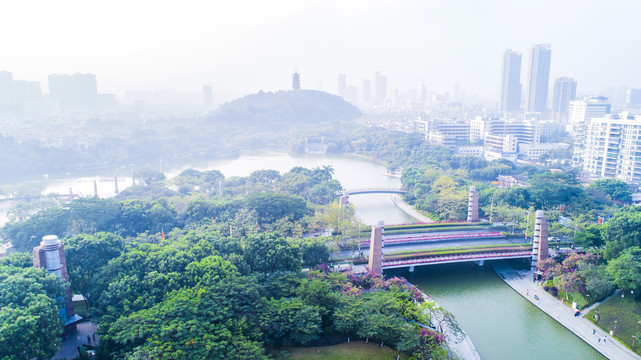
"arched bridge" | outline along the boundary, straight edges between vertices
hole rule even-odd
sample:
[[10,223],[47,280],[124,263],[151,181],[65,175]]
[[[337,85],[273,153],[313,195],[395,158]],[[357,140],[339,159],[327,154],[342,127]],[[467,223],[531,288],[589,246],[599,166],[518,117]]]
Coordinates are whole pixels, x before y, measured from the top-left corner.
[[363,194],[383,193],[396,194],[404,194],[409,191],[396,188],[360,188],[358,189],[349,189],[341,191],[336,193],[336,196],[347,196]]

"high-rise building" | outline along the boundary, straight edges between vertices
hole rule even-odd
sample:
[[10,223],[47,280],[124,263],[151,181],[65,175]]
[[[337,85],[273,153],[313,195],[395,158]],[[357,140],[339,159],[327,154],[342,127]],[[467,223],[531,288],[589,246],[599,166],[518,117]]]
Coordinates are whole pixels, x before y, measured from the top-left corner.
[[14,84],[13,79],[13,73],[5,71],[0,71],[0,106],[15,105],[14,91],[13,84]]
[[300,90],[300,76],[296,71],[292,76],[292,89],[293,91]]
[[577,83],[574,79],[566,77],[556,78],[554,83],[553,102],[552,111],[554,114],[556,120],[565,120],[567,116],[569,103],[576,99],[576,89]]
[[585,148],[582,154],[583,158],[581,162],[584,171],[588,173],[592,179],[607,178],[614,178],[638,185],[641,184],[641,157],[637,156],[637,149],[641,148],[641,139],[638,135],[641,131],[641,116],[633,116],[628,113],[622,113],[618,115],[606,115],[605,117],[592,119],[586,128],[584,139]]
[[51,100],[58,103],[61,111],[66,112],[73,112],[77,111],[84,112],[95,112],[96,108],[97,86],[95,74],[75,74],[71,75],[63,74],[52,74],[48,76],[49,96]]
[[582,167],[582,163],[584,158],[585,144],[585,131],[591,120],[595,118],[602,118],[611,112],[611,105],[606,97],[596,96],[594,97],[589,97],[583,100],[577,100],[569,102],[568,111],[568,122],[566,128],[574,138],[574,145],[573,162],[575,166]]
[[522,54],[514,52],[510,49],[505,51],[503,63],[503,68],[501,82],[501,93],[500,110],[503,114],[512,111],[518,111],[520,107],[522,86],[520,81]]
[[362,99],[363,103],[370,103],[371,101],[371,81],[369,80],[363,80],[362,89]]
[[339,74],[337,78],[337,94],[342,97],[345,98],[346,94],[346,75],[344,74]]
[[550,44],[537,44],[532,47],[530,57],[529,77],[528,81],[526,101],[526,108],[528,112],[547,112],[547,103],[551,55],[551,48]]
[[627,104],[630,105],[641,105],[641,89],[628,89],[627,94]]
[[203,98],[203,103],[207,108],[211,108],[213,105],[213,90],[211,85],[204,85],[203,88],[202,92]]
[[13,85],[15,98],[15,102],[18,104],[37,103],[41,102],[41,91],[40,82],[34,81],[14,80]]
[[375,72],[375,105],[384,105],[387,99],[387,77],[379,72]]

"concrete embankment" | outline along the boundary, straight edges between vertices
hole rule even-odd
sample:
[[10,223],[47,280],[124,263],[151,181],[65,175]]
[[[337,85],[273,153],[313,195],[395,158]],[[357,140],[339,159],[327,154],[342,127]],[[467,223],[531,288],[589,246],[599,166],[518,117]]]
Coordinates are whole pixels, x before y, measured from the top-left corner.
[[[450,332],[446,330],[446,342],[451,351],[455,353],[460,359],[467,360],[482,360],[476,348],[467,333],[461,329],[463,332],[464,337],[463,341],[456,343],[456,336]],[[433,302],[437,308],[439,306],[437,303],[423,292],[420,293],[425,301]]]
[[495,261],[490,263],[498,275],[513,289],[522,296],[558,322],[595,349],[609,359],[623,360],[624,359],[634,359],[641,360],[641,357],[636,354],[587,320],[581,317],[576,317],[573,310],[559,301],[540,287],[537,283],[533,282],[533,275],[531,271],[520,271],[516,270],[503,261]]
[[403,201],[403,199],[395,195],[392,198],[393,203],[400,209],[409,215],[421,222],[430,223],[434,222],[429,218],[421,214],[417,211],[411,206]]

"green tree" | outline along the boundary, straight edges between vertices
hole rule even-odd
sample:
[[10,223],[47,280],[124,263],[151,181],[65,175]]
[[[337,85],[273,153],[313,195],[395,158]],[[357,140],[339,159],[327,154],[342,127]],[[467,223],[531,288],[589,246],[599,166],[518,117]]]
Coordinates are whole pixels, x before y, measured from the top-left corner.
[[623,251],[620,256],[610,261],[607,266],[607,271],[616,285],[620,288],[626,290],[635,290],[641,288],[641,248],[634,246]]
[[588,189],[601,191],[605,194],[609,196],[613,200],[619,201],[625,203],[629,203],[631,200],[632,189],[626,182],[616,179],[598,179],[589,185]]
[[295,271],[300,269],[301,265],[301,256],[299,247],[295,244],[289,242],[279,234],[275,233],[261,233],[250,236],[246,239],[244,259],[250,267],[252,271],[268,274],[278,271]]
[[605,259],[609,260],[618,257],[620,252],[630,247],[637,246],[641,246],[641,211],[633,207],[618,213],[605,224],[602,233],[603,237],[606,242],[606,247],[604,253]]
[[54,275],[49,273],[42,269],[30,268],[21,268],[9,266],[0,266],[0,359],[50,359],[58,349],[63,326],[60,314],[63,304],[59,300],[64,298],[63,282]]
[[91,300],[90,291],[90,282],[98,271],[112,259],[119,256],[124,251],[124,238],[112,233],[99,232],[92,235],[83,234],[63,240],[70,283],[73,290],[82,294],[89,300]]
[[260,327],[266,337],[276,344],[294,345],[295,344],[304,344],[317,338],[322,331],[322,324],[321,317],[318,306],[311,306],[306,304],[298,298],[282,298],[277,300],[273,299],[269,300],[260,318]]
[[594,247],[599,247],[603,245],[604,241],[601,232],[601,226],[596,225],[592,225],[587,227],[584,231],[579,232],[574,239],[574,242],[580,245],[585,248]]

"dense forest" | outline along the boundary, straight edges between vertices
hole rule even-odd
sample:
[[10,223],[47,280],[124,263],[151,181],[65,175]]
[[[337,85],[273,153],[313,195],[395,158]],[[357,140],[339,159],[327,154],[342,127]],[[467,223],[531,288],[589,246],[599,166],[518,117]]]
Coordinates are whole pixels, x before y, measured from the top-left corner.
[[[60,340],[57,336],[44,337],[43,332],[61,329],[58,314],[61,284],[56,278],[39,269],[32,269],[30,251],[44,234],[56,233],[63,237],[71,287],[74,293],[85,295],[91,316],[100,327],[101,342],[98,358],[151,359],[256,359],[269,358],[282,346],[327,344],[351,338],[367,338],[385,343],[415,358],[448,358],[443,332],[461,335],[453,316],[424,297],[414,286],[399,278],[385,279],[373,273],[358,277],[329,271],[330,245],[327,238],[302,236],[316,229],[327,227],[324,218],[336,219],[336,213],[324,214],[335,210],[335,194],[340,185],[332,176],[332,167],[314,169],[296,168],[283,174],[270,170],[257,171],[246,177],[226,179],[219,191],[210,192],[223,178],[219,172],[187,170],[169,181],[158,174],[146,173],[146,181],[113,199],[85,198],[38,212],[7,224],[1,231],[18,252],[0,261],[0,279],[3,283],[0,299],[5,313],[17,309],[35,320],[17,324],[12,314],[2,318],[1,340],[16,343],[13,347],[0,346],[0,357],[16,358],[16,351],[27,344],[27,335],[41,337],[43,342],[30,344],[30,358],[50,358]],[[28,274],[37,274],[31,281],[38,290],[27,291],[24,299],[10,295]],[[48,313],[36,313],[42,306],[48,306]],[[159,198],[155,196],[170,191],[172,196]],[[434,324],[438,328],[425,328],[418,324]]]

